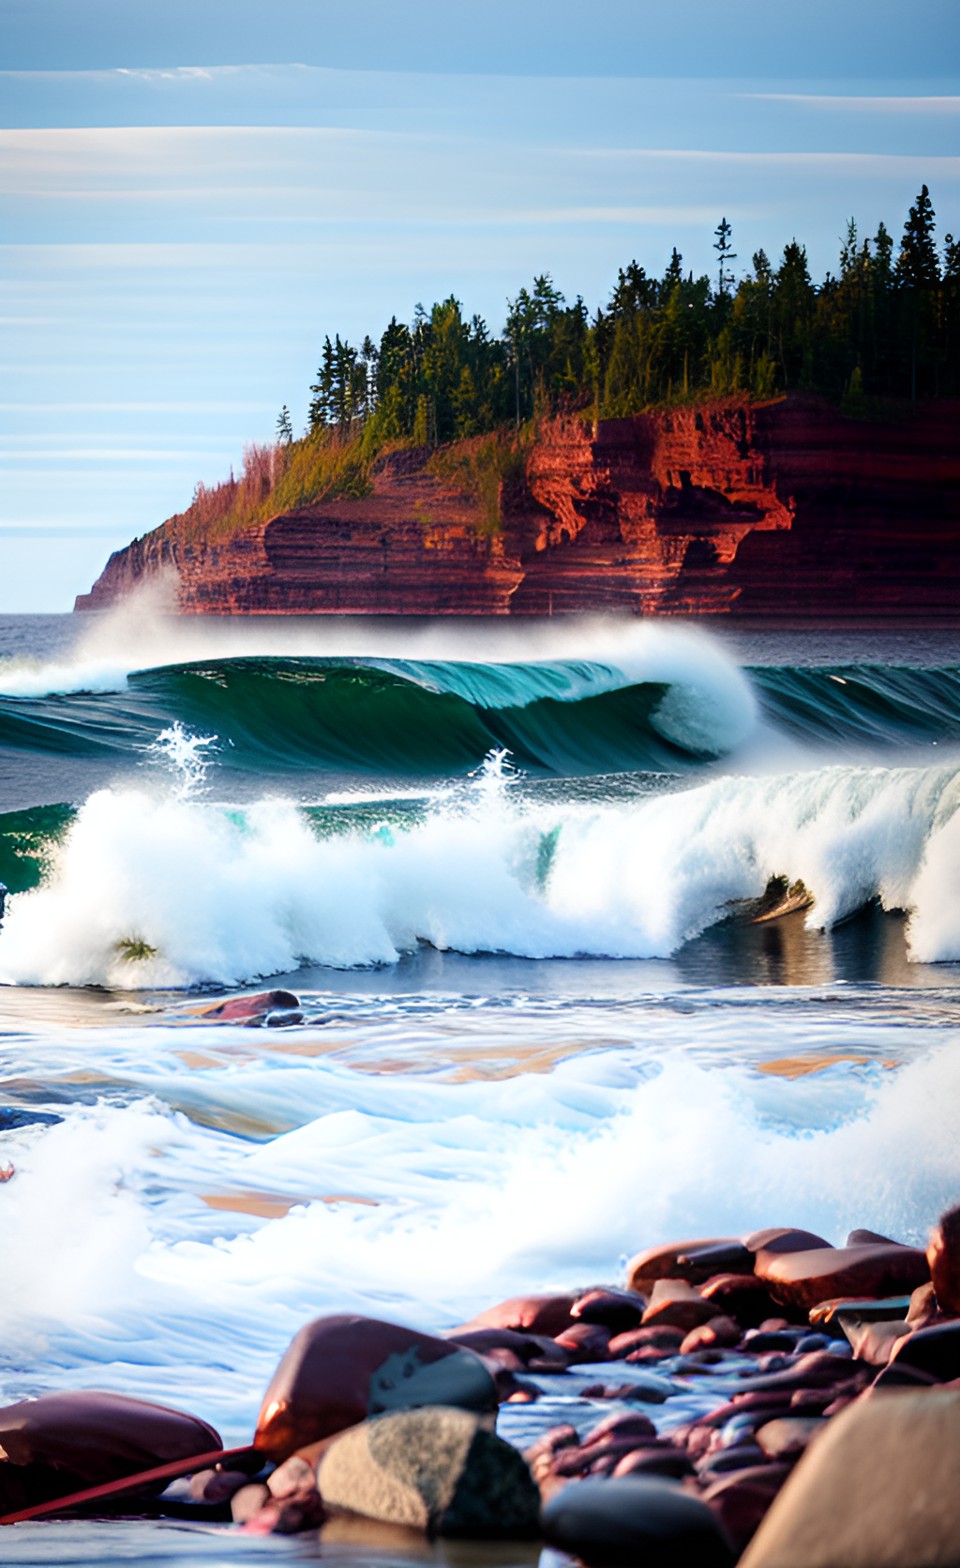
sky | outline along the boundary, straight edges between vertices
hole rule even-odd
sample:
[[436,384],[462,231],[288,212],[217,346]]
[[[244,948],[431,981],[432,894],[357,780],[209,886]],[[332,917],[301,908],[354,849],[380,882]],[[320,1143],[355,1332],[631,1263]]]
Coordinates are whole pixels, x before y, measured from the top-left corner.
[[794,236],[806,245],[814,279],[835,267],[848,218],[871,236],[882,218],[896,238],[922,182],[930,186],[939,237],[960,230],[960,25],[954,0],[808,0],[801,6],[778,0],[609,0],[593,9],[569,0],[491,0],[470,8],[439,0],[271,0],[2,0],[0,33],[0,613],[68,611],[116,550],[188,504],[198,480],[211,485],[241,465],[244,443],[271,439],[283,403],[301,430],[325,333],[360,339],[452,293],[499,332],[510,300],[541,271],[593,313],[630,259],[661,274],[675,244],[695,273],[714,269],[713,233],[723,215],[732,223],[738,274],[761,245],[774,260]]

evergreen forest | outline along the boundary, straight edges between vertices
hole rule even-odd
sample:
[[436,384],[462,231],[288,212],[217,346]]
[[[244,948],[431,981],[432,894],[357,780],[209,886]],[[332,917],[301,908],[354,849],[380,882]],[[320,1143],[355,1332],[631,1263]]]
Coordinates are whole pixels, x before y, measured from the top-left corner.
[[854,418],[905,412],[924,398],[960,397],[960,242],[947,232],[938,250],[934,206],[925,184],[911,206],[898,243],[882,222],[873,237],[862,237],[853,218],[846,227],[835,272],[814,283],[805,247],[793,238],[775,263],[761,249],[738,271],[733,226],[723,217],[714,234],[714,274],[694,276],[675,247],[662,278],[649,275],[635,260],[620,269],[610,297],[591,317],[581,297],[569,304],[546,272],[518,291],[499,335],[452,295],[427,309],[418,304],[410,324],[393,317],[379,338],[355,345],[337,335],[325,337],[303,437],[296,440],[288,407],[281,409],[274,444],[247,446],[242,474],[210,489],[198,483],[190,509],[171,521],[185,538],[227,534],[277,512],[338,494],[361,496],[369,490],[371,462],[385,447],[437,448],[431,467],[477,497],[487,527],[498,527],[497,485],[519,464],[539,418],[567,411],[594,417],[619,417],[669,405],[738,395],[763,400],[797,389],[820,393]]
[[[564,408],[586,408],[600,417],[625,415],[673,402],[742,393],[762,399],[792,389],[815,390],[855,410],[863,398],[912,399],[960,395],[960,242],[948,233],[938,254],[933,205],[925,184],[911,207],[898,246],[882,222],[873,238],[861,238],[853,218],[847,225],[836,272],[814,283],[803,244],[793,239],[775,263],[761,249],[738,277],[732,227],[724,217],[716,229],[714,277],[687,272],[675,247],[663,277],[651,277],[635,260],[620,270],[610,298],[591,318],[581,297],[569,304],[546,273],[519,290],[499,336],[451,295],[428,310],[419,304],[410,325],[393,318],[377,343],[367,336],[359,346],[326,337],[309,409],[309,430],[367,431],[376,445],[394,441],[436,446]],[[277,425],[280,439],[291,438],[286,410]]]

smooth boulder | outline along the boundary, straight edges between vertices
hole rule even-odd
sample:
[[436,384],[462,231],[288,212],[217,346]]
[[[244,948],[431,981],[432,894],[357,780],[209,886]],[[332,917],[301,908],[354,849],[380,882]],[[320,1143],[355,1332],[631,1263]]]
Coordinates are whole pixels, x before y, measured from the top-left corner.
[[542,1533],[548,1544],[576,1557],[591,1568],[676,1568],[688,1564],[701,1568],[732,1568],[735,1557],[725,1532],[708,1507],[671,1480],[629,1476],[589,1479],[566,1486],[551,1498],[542,1511]]
[[918,1329],[896,1341],[889,1363],[901,1369],[907,1366],[925,1373],[942,1382],[949,1382],[960,1378],[960,1321],[949,1321],[935,1326]]
[[44,1395],[0,1410],[0,1505],[0,1512],[12,1512],[169,1463],[215,1452],[223,1447],[215,1428],[188,1413],[109,1392],[67,1391]]
[[267,1389],[258,1419],[255,1440],[256,1449],[279,1462],[294,1452],[360,1422],[369,1415],[427,1405],[449,1405],[476,1411],[495,1411],[498,1401],[494,1380],[480,1357],[445,1340],[398,1325],[356,1315],[333,1315],[307,1324],[293,1339]]
[[[659,1279],[683,1279],[692,1284],[703,1282],[721,1270],[716,1261],[717,1249],[735,1248],[740,1245],[736,1238],[702,1238],[685,1241],[675,1242],[645,1249],[634,1256],[627,1265],[627,1285],[631,1291],[646,1294]],[[706,1251],[706,1262],[691,1261],[691,1255]],[[682,1265],[681,1258],[686,1260]]]
[[957,1467],[960,1450],[960,1390],[934,1389],[919,1391],[871,1392],[838,1414],[807,1450],[771,1507],[740,1564],[740,1568],[960,1568],[960,1490]]
[[898,1295],[925,1283],[930,1274],[923,1251],[905,1246],[868,1244],[845,1248],[824,1247],[796,1252],[762,1252],[757,1255],[756,1272],[775,1300],[790,1307],[806,1311],[822,1302],[846,1296],[884,1297]]
[[454,1408],[423,1408],[374,1417],[331,1441],[317,1467],[317,1484],[326,1507],[434,1534],[480,1537],[532,1536],[538,1530],[540,1495],[526,1462],[516,1449],[496,1436],[476,1414]]

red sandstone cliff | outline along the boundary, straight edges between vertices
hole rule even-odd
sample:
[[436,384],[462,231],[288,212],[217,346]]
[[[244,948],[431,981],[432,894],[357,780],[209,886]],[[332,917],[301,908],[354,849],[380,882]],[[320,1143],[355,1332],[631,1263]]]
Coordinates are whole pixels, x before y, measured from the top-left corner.
[[960,605],[960,406],[939,402],[892,424],[849,420],[820,400],[796,396],[763,405],[730,402],[594,423],[572,418],[545,423],[528,458],[526,480],[503,491],[499,532],[485,531],[479,505],[424,470],[424,453],[398,453],[377,466],[370,496],[313,503],[242,530],[226,541],[189,542],[172,523],[113,555],[90,594],[78,597],[77,609],[104,608],[165,570],[174,569],[180,609],[186,613],[258,613],[551,614],[590,611],[817,615],[955,613]]

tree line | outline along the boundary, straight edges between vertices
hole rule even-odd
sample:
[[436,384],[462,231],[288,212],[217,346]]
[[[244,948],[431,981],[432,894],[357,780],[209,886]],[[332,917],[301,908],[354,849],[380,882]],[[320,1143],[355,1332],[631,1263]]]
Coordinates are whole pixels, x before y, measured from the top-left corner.
[[[600,416],[617,416],[684,399],[740,393],[763,397],[797,388],[815,390],[854,407],[865,397],[909,399],[960,395],[960,243],[948,233],[938,253],[932,202],[925,184],[909,211],[898,247],[883,222],[873,237],[862,237],[851,218],[842,241],[837,269],[814,284],[805,247],[793,238],[775,265],[761,249],[738,280],[734,272],[733,228],[724,217],[715,231],[716,275],[693,275],[675,247],[663,277],[650,276],[635,260],[620,270],[609,300],[590,317],[581,297],[569,304],[546,273],[508,302],[507,322],[497,336],[477,314],[468,319],[453,294],[427,310],[419,304],[409,325],[393,317],[377,343],[367,335],[359,346],[326,336],[309,407],[309,432],[364,433],[374,447],[392,441],[435,446],[563,408],[590,408]],[[293,440],[286,407],[277,426],[280,441]]]

